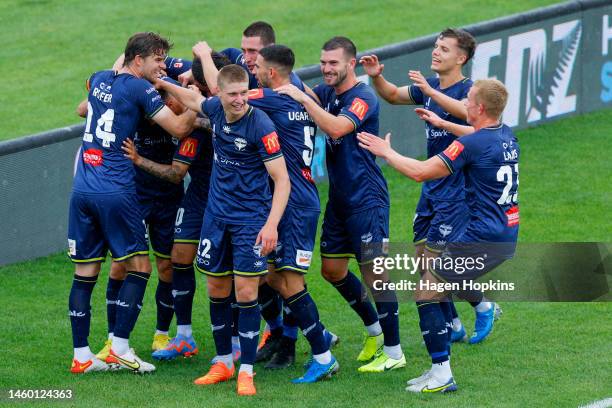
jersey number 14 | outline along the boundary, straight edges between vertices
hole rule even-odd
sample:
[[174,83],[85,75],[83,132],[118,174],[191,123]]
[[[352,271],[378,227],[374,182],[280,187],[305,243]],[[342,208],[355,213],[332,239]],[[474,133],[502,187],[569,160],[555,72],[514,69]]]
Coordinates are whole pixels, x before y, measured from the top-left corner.
[[[114,109],[107,109],[101,117],[97,120],[97,124],[95,132],[96,137],[102,140],[102,147],[110,147],[110,144],[116,140],[116,136],[112,132],[112,128],[114,117]],[[88,102],[88,109],[87,120],[83,140],[87,142],[93,142],[93,134],[91,134],[91,125],[93,114],[93,109],[91,103]]]

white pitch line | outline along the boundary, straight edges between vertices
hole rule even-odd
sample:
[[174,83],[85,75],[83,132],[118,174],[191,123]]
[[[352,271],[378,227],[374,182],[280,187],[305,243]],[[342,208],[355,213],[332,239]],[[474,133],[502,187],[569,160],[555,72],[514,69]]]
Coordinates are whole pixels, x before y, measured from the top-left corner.
[[601,400],[592,402],[587,405],[584,405],[578,408],[608,408],[612,407],[612,398],[608,398]]

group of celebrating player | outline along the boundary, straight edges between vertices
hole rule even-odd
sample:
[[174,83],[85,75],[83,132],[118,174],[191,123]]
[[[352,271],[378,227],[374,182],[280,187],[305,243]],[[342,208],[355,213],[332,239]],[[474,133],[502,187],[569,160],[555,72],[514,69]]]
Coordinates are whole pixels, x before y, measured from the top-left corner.
[[[379,373],[404,367],[407,362],[400,345],[398,303],[395,292],[373,288],[372,261],[384,255],[389,236],[389,197],[386,181],[375,159],[379,155],[400,172],[424,185],[414,220],[414,240],[418,255],[427,258],[476,256],[489,244],[484,268],[460,274],[444,266],[421,270],[422,281],[449,282],[479,277],[513,255],[518,232],[518,142],[509,128],[499,122],[508,96],[499,80],[469,81],[461,72],[474,53],[476,42],[466,30],[446,29],[437,37],[430,67],[438,75],[425,79],[418,70],[408,73],[414,84],[399,88],[382,78],[383,67],[374,54],[359,60],[379,95],[392,104],[425,105],[416,112],[426,123],[428,160],[420,161],[399,155],[390,146],[390,136],[379,138],[379,103],[374,89],[356,78],[357,48],[347,37],[334,37],[323,44],[320,60],[324,83],[309,89],[293,71],[295,59],[291,48],[276,44],[272,26],[257,21],[244,30],[240,49],[213,51],[205,41],[193,46],[193,62],[167,56],[171,44],[155,33],[138,33],[131,37],[113,69],[94,73],[87,82],[88,98],[79,105],[78,113],[87,119],[70,204],[68,248],[76,270],[69,298],[74,354],[71,371],[77,374],[123,367],[136,372],[150,372],[156,368],[138,357],[127,341],[137,319],[152,268],[148,257],[149,243],[154,253],[159,280],[156,293],[157,321],[152,358],[165,360],[199,353],[191,328],[192,307],[196,286],[195,269],[206,275],[211,325],[216,352],[211,369],[194,384],[207,385],[230,380],[235,374],[235,361],[240,361],[237,383],[238,395],[255,395],[253,364],[267,360],[266,368],[283,368],[294,364],[298,326],[312,348],[304,375],[291,382],[312,383],[335,374],[340,366],[330,350],[339,338],[325,328],[304,280],[312,259],[320,207],[318,194],[311,172],[316,127],[325,133],[329,192],[321,236],[322,276],[333,285],[363,321],[367,335],[357,359],[365,363],[357,371]],[[408,381],[408,392],[445,392],[457,390],[449,364],[451,342],[468,339],[448,293],[419,289],[416,294],[420,325],[433,366],[420,377]],[[91,295],[108,249],[113,259],[106,294],[109,338],[97,356],[88,347]],[[476,326],[469,343],[479,343],[491,332],[497,306],[475,290],[453,293],[475,306]],[[356,257],[364,283],[348,269],[350,257]],[[167,333],[174,314],[178,333],[171,340]],[[260,322],[263,316],[267,329],[258,350]],[[188,172],[191,180],[185,192],[183,181]]]

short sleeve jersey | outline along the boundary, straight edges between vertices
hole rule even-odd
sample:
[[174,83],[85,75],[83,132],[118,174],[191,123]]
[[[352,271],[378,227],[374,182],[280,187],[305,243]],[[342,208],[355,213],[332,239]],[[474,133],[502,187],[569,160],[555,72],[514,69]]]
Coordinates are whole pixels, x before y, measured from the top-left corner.
[[164,62],[166,66],[166,72],[167,76],[175,80],[178,80],[178,76],[191,69],[192,65],[191,61],[180,58],[170,57],[172,56],[167,56]]
[[229,223],[239,225],[264,225],[271,207],[271,195],[267,171],[263,163],[283,156],[274,124],[264,112],[251,106],[243,117],[234,122],[227,122],[219,97],[213,97],[202,101],[201,111],[210,118],[213,131],[213,139],[214,157],[210,191],[207,210],[215,217]]
[[[167,165],[171,164],[179,141],[158,125],[152,123],[148,120],[142,120],[140,124],[134,140],[139,154],[143,157],[158,163]],[[177,197],[182,195],[183,187],[183,183],[177,184],[161,179],[135,166],[135,173],[136,189],[140,197],[155,197],[159,198],[170,197]]]
[[455,141],[437,156],[446,164],[451,173],[463,172],[471,218],[466,229],[466,235],[477,241],[490,242],[516,242],[518,236],[519,218],[518,195],[518,166],[520,151],[517,139],[510,128],[505,125],[489,128],[484,128],[472,134]]
[[320,204],[317,189],[313,180],[310,167],[313,156],[316,127],[303,106],[286,95],[281,95],[268,88],[260,88],[249,91],[249,104],[264,111],[271,119],[277,130],[285,159],[291,183],[291,192],[288,205],[294,207],[320,211]]
[[191,178],[188,188],[187,194],[197,201],[204,202],[209,190],[213,156],[212,149],[212,137],[211,133],[202,129],[195,129],[191,135],[181,140],[179,146],[176,150],[173,160],[186,164],[190,166],[188,171]]
[[[464,177],[461,171],[444,178],[428,181],[423,184],[423,194],[427,197],[432,199],[453,201],[465,199],[464,188]],[[428,158],[432,157],[440,153],[450,145],[458,137],[444,129],[435,127],[426,122],[427,154]],[[413,85],[409,87],[410,95],[415,104],[420,105],[429,110],[435,113],[443,119],[461,125],[468,125],[465,121],[452,116],[438,105],[435,101],[424,95],[419,87]],[[457,100],[461,100],[465,99],[473,83],[470,79],[466,78],[446,88],[441,89],[439,78],[432,77],[427,80],[431,87],[447,96]]]
[[364,131],[373,134],[379,134],[379,102],[372,89],[366,84],[359,82],[354,87],[337,96],[334,88],[324,84],[316,86],[313,90],[319,98],[324,109],[335,116],[343,116],[349,119],[355,127],[353,131],[338,139],[333,139],[326,135],[326,160],[330,185],[329,192],[329,201],[336,211],[349,214],[355,213],[370,208],[378,206],[389,206],[389,199],[386,181],[379,166],[377,165],[375,156],[358,145],[356,133]]
[[152,118],[165,106],[160,95],[148,81],[128,74],[118,74],[112,71],[101,71],[92,75],[88,82],[88,115],[73,188],[75,192],[96,193],[110,193],[128,191],[135,191],[134,167],[131,161],[125,157],[121,147],[124,140],[128,138],[133,139],[142,118]]

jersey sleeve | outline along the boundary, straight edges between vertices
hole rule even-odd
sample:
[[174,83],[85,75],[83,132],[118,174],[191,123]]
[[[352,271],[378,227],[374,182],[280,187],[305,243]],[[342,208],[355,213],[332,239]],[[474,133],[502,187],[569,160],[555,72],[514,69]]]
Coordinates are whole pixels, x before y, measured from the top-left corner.
[[145,114],[148,118],[152,118],[165,106],[161,96],[151,83],[143,79],[137,79],[130,83],[130,94],[134,96],[137,102],[143,110]]
[[474,155],[474,147],[472,142],[473,138],[469,136],[454,141],[441,153],[437,155],[444,163],[452,174],[460,170],[472,162],[472,158]]
[[[414,85],[410,85],[408,88],[408,92],[410,97],[416,106],[417,105],[423,105],[425,100],[425,98],[423,94],[421,89],[418,86]],[[434,87],[435,89],[436,85],[436,83],[435,85],[436,79],[434,78],[428,78],[426,79],[430,86]]]
[[175,80],[178,80],[178,76],[191,69],[192,65],[192,62],[181,58],[177,58],[169,56],[167,56],[165,60],[166,70],[166,75]]
[[201,139],[198,136],[196,131],[189,136],[183,139],[180,143],[175,153],[173,160],[190,165],[198,156],[202,147]]
[[209,98],[205,98],[203,102],[201,104],[201,111],[210,118],[212,118],[217,110],[219,109],[220,103],[218,97],[211,97]]
[[243,58],[243,54],[239,49],[233,48],[228,48],[221,51],[219,52],[224,55],[230,60],[232,64],[244,65]]
[[262,110],[267,113],[273,109],[275,103],[273,95],[273,91],[268,88],[256,88],[248,90],[248,103],[252,106]]
[[338,116],[343,116],[348,118],[354,125],[354,129],[356,129],[372,115],[375,110],[375,106],[377,102],[376,97],[370,93],[362,92],[347,100],[347,103],[342,108]]
[[256,139],[253,141],[256,145],[262,161],[266,162],[283,156],[281,149],[280,142],[276,129],[273,123],[263,111],[258,111],[258,116],[256,129],[254,133]]

